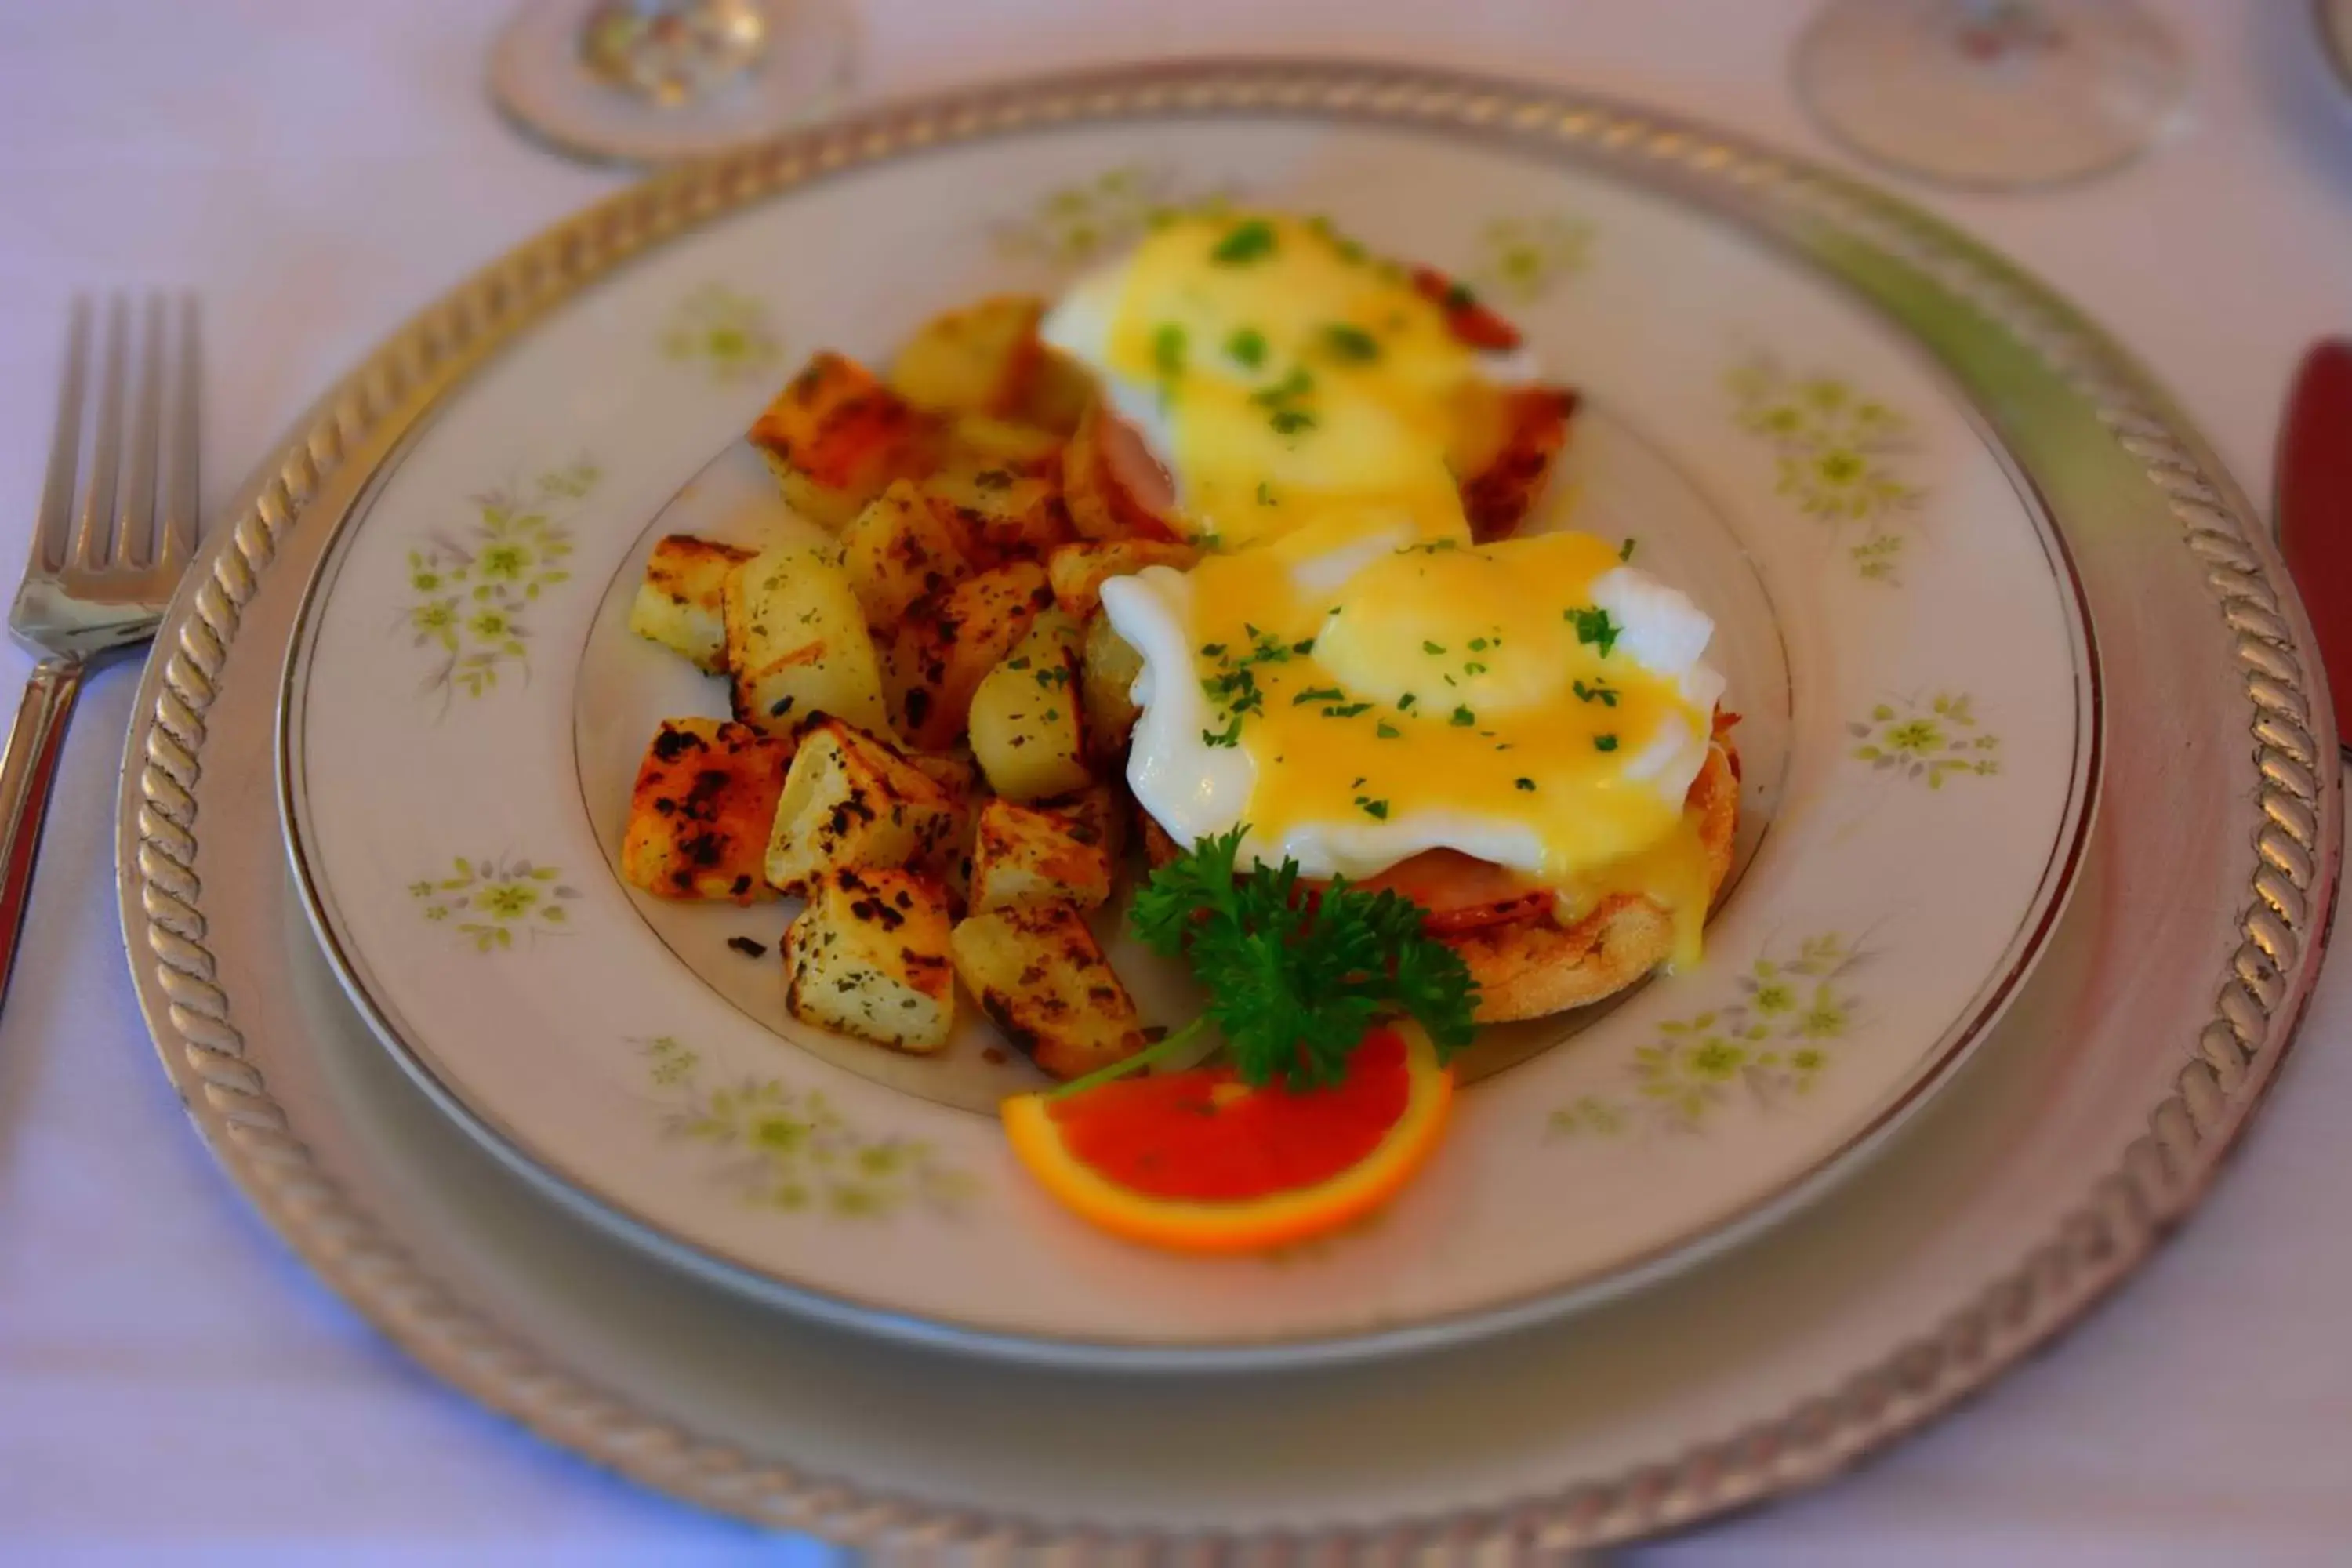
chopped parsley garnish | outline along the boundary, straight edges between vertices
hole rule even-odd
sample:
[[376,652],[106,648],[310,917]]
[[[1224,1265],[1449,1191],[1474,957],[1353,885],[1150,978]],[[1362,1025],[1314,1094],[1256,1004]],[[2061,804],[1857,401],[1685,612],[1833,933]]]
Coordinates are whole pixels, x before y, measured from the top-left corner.
[[1236,714],[1231,718],[1226,728],[1222,732],[1205,730],[1201,732],[1203,745],[1211,747],[1238,747],[1242,722],[1240,715]]
[[1465,664],[1464,670],[1465,675],[1475,676],[1482,675],[1488,672],[1488,666],[1482,662],[1472,661]]
[[1444,654],[1447,651],[1444,646],[1429,640],[1424,640],[1423,647],[1424,653],[1434,656]]
[[1454,727],[1469,727],[1476,723],[1476,716],[1474,711],[1465,706],[1457,706],[1451,715],[1450,721]]
[[1613,733],[1606,733],[1595,736],[1593,743],[1597,751],[1608,752],[1617,751],[1619,744],[1619,738]]
[[1257,486],[1256,496],[1257,503],[1262,506],[1274,506],[1277,504],[1276,500],[1269,482],[1262,479]]
[[1463,310],[1475,308],[1478,302],[1473,290],[1465,283],[1456,281],[1450,284],[1444,296],[1444,306],[1450,310]]
[[1324,709],[1322,716],[1345,719],[1358,716],[1370,710],[1372,704],[1369,702],[1360,702],[1352,704]]
[[1337,701],[1344,699],[1345,693],[1343,689],[1334,687],[1307,688],[1296,694],[1292,700],[1292,706],[1302,706],[1319,701]]
[[1416,693],[1407,692],[1401,695],[1395,705],[1399,711],[1405,711],[1410,710],[1417,700]]
[[1153,357],[1156,369],[1163,378],[1172,378],[1181,374],[1185,367],[1187,346],[1187,333],[1182,327],[1170,322],[1158,328],[1153,337]]
[[1598,683],[1589,686],[1580,679],[1572,682],[1572,689],[1576,698],[1587,702],[1598,701],[1604,706],[1613,708],[1617,705],[1620,693],[1604,683]]
[[1262,332],[1252,327],[1235,330],[1229,337],[1225,345],[1227,354],[1236,363],[1246,368],[1256,369],[1262,365],[1266,353],[1266,342]]
[[1574,626],[1578,641],[1581,644],[1596,646],[1601,655],[1605,658],[1611,653],[1622,629],[1613,621],[1604,608],[1570,608],[1563,616]]
[[1479,652],[1486,651],[1489,646],[1488,639],[1482,637],[1477,637],[1470,640],[1467,646],[1472,652]]
[[1425,933],[1422,909],[1391,889],[1370,894],[1338,878],[1307,898],[1295,861],[1242,868],[1237,858],[1247,829],[1238,826],[1228,834],[1206,839],[1152,874],[1129,908],[1129,925],[1140,942],[1164,956],[1184,956],[1208,996],[1202,1020],[1058,1092],[1071,1093],[1174,1056],[1202,1026],[1217,1026],[1238,1077],[1255,1086],[1280,1080],[1301,1089],[1342,1079],[1349,1058],[1381,1019],[1408,1014],[1426,1029],[1442,1059],[1470,1042],[1477,998],[1476,982],[1457,952]]
[[1200,651],[1204,658],[1222,658],[1226,651],[1226,645],[1220,643],[1202,645]]
[[1532,778],[1523,776],[1515,779],[1515,787],[1523,792],[1534,792],[1537,787]]
[[1388,739],[1401,738],[1402,731],[1383,719],[1376,723],[1376,734],[1378,738]]
[[1389,802],[1384,799],[1370,799],[1358,795],[1354,803],[1376,820],[1386,820],[1390,808]]
[[1313,415],[1304,410],[1290,408],[1276,410],[1270,419],[1271,427],[1278,435],[1291,435],[1314,428],[1317,422]]
[[1347,323],[1334,323],[1323,328],[1323,342],[1336,358],[1350,363],[1360,363],[1371,362],[1380,356],[1381,346],[1377,339],[1362,329]]
[[1621,562],[1630,562],[1633,558],[1635,547],[1635,540],[1628,536],[1622,543],[1619,554]]
[[1216,264],[1229,266],[1245,265],[1271,254],[1276,245],[1276,235],[1272,226],[1264,220],[1251,219],[1237,225],[1211,251],[1210,259]]

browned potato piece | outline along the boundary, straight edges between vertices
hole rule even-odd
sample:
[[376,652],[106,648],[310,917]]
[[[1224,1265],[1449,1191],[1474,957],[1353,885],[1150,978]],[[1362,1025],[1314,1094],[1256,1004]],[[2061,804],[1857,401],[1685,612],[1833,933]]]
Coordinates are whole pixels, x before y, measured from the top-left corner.
[[799,743],[774,808],[763,868],[768,880],[783,892],[801,893],[823,874],[846,868],[888,868],[921,861],[955,838],[961,825],[959,805],[944,788],[887,742],[837,720],[827,719],[811,726]]
[[1026,393],[1042,353],[1035,331],[1044,310],[1044,301],[1033,296],[992,296],[971,306],[944,312],[925,324],[902,348],[890,369],[890,384],[911,404],[931,410],[1000,415],[1018,406]]
[[1134,1003],[1106,959],[1079,910],[1066,904],[1017,906],[969,916],[952,929],[951,950],[956,972],[1000,1030],[1043,1070],[1058,1079],[1074,1079],[1137,1053],[1146,1045]]
[[1074,537],[1055,479],[1024,476],[1002,467],[939,474],[925,482],[922,491],[957,531],[966,555],[982,566],[999,565],[1010,561],[1042,559],[1050,550]]
[[1075,431],[1085,411],[1096,395],[1095,383],[1083,365],[1050,347],[1041,346],[1038,362],[1024,395],[1013,416],[1024,423],[1053,432],[1065,439]]
[[826,547],[788,543],[769,549],[736,565],[728,577],[722,604],[735,717],[773,733],[788,734],[816,713],[830,714],[875,731],[887,729],[879,659],[859,603],[841,565]]
[[1082,644],[1080,686],[1089,749],[1098,763],[1113,760],[1127,747],[1130,732],[1140,710],[1130,696],[1131,687],[1143,667],[1140,656],[1118,633],[1107,617],[1098,612],[1087,622]]
[[903,869],[843,869],[817,879],[803,911],[787,927],[782,942],[786,1010],[801,1021],[915,1054],[932,1054],[947,1046],[954,1020],[949,896],[936,878]]
[[984,416],[965,415],[950,423],[944,468],[970,470],[1002,468],[1021,475],[1053,479],[1058,487],[1066,437],[1052,430]]
[[967,721],[971,747],[990,787],[999,795],[1021,801],[1065,794],[1092,782],[1086,758],[1076,648],[1080,628],[1056,607],[1042,610],[1020,644],[983,679],[972,696]]
[[948,750],[964,731],[972,698],[985,674],[1012,650],[1052,596],[1044,567],[1033,562],[1015,562],[982,573],[914,605],[897,626],[885,675],[893,718],[900,735],[914,748],[929,751]]
[[977,816],[968,902],[975,914],[1015,905],[1064,903],[1092,910],[1107,901],[1111,892],[1112,857],[1102,834],[1082,816],[993,797],[983,804]]
[[937,466],[941,433],[933,422],[852,359],[829,352],[816,354],[757,419],[747,435],[775,472],[786,500],[795,510],[829,530],[842,530],[896,478],[921,478]]
[[914,602],[971,574],[973,565],[962,548],[963,532],[951,515],[932,505],[911,481],[897,480],[862,510],[842,535],[844,569],[869,627],[885,628],[894,626]]
[[1125,540],[1077,542],[1056,546],[1047,557],[1048,575],[1059,607],[1071,616],[1084,621],[1099,608],[1101,584],[1112,577],[1129,575],[1157,564],[1186,571],[1198,562],[1200,552],[1191,545],[1140,538]]
[[730,571],[753,552],[731,545],[685,535],[670,535],[657,542],[649,558],[645,577],[633,602],[629,621],[630,630],[678,651],[706,671],[723,674],[727,668],[723,610],[723,587]]
[[622,858],[624,877],[632,885],[667,900],[751,901],[773,896],[763,871],[763,853],[793,749],[792,743],[737,722],[702,718],[666,720],[648,748],[633,790]]
[[976,760],[968,751],[957,750],[942,752],[909,752],[905,754],[908,762],[929,776],[960,802],[968,800],[980,787],[981,774]]
[[1517,529],[1545,489],[1565,442],[1577,400],[1574,393],[1554,387],[1527,386],[1506,390],[1486,423],[1486,436],[1474,448],[1457,452],[1463,504],[1475,540],[1482,542],[1507,536]]

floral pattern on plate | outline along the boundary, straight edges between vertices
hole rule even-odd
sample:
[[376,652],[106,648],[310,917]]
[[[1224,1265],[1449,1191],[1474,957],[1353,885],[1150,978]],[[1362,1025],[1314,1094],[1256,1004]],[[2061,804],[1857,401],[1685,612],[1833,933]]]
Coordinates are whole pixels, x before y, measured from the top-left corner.
[[1866,721],[1850,721],[1847,731],[1857,741],[1849,754],[1883,771],[1894,771],[1906,780],[1923,782],[1930,788],[1940,789],[1948,778],[1994,775],[2000,772],[2000,736],[1981,727],[1968,694],[1937,693],[1928,700],[1899,699],[1874,705]]
[[1035,199],[1027,212],[995,225],[992,234],[999,250],[1011,258],[1043,261],[1062,267],[1084,265],[1102,258],[1141,235],[1155,217],[1178,209],[1224,200],[1223,193],[1189,191],[1173,169],[1131,163],[1111,168],[1090,179],[1055,187]]
[[928,1142],[867,1134],[851,1124],[821,1090],[796,1088],[777,1078],[744,1077],[717,1089],[704,1085],[702,1055],[672,1036],[638,1040],[649,1082],[663,1095],[665,1136],[707,1149],[709,1175],[747,1205],[851,1219],[887,1219],[913,1205],[951,1215],[971,1195],[978,1184],[969,1173],[945,1166]]
[[700,369],[715,383],[732,383],[767,374],[780,363],[785,348],[782,337],[771,324],[765,307],[756,299],[711,281],[686,295],[669,315],[661,335],[661,352],[669,361]]
[[563,882],[560,869],[517,857],[474,858],[457,857],[447,874],[417,879],[408,889],[425,921],[449,925],[484,953],[513,947],[517,931],[531,937],[569,932],[572,918],[566,906],[580,897],[578,889]]
[[1596,230],[1591,221],[1569,215],[1554,213],[1530,216],[1506,216],[1490,220],[1480,232],[1476,257],[1467,275],[1473,285],[1511,304],[1529,304],[1540,300],[1559,283],[1588,268]]
[[1690,1133],[1702,1131],[1738,1104],[1767,1112],[1810,1090],[1851,1045],[1862,1002],[1848,979],[1869,954],[1840,933],[1825,932],[1803,939],[1790,954],[1759,956],[1739,980],[1733,996],[1696,1015],[1659,1022],[1654,1040],[1633,1049],[1624,1065],[1628,1089],[1623,1095],[1586,1094],[1551,1112],[1549,1127],[1555,1134],[1613,1135],[1634,1130]]
[[1896,584],[1906,537],[1901,527],[1925,493],[1902,470],[1914,447],[1910,420],[1887,405],[1861,392],[1843,376],[1819,372],[1792,376],[1770,355],[1759,354],[1740,362],[1726,377],[1737,423],[1744,431],[1769,443],[1777,458],[1776,492],[1810,516],[1844,531],[1860,531],[1846,551],[1858,575],[1865,581]]
[[528,681],[534,608],[544,594],[571,580],[567,563],[575,547],[567,513],[598,484],[602,470],[583,458],[543,472],[525,487],[501,487],[469,498],[474,517],[460,529],[437,531],[408,550],[409,601],[397,626],[433,658],[418,689],[445,713],[457,694],[478,700],[498,689],[502,671],[518,671]]

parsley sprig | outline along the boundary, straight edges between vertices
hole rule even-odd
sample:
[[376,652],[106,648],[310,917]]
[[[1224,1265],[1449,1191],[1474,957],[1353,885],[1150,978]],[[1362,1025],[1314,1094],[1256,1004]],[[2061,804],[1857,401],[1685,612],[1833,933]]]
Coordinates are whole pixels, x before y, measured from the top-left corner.
[[1295,1089],[1328,1086],[1342,1079],[1350,1056],[1379,1021],[1401,1014],[1417,1019],[1444,1058],[1472,1039],[1478,987],[1459,954],[1424,932],[1421,907],[1391,889],[1370,893],[1338,878],[1316,890],[1303,885],[1297,861],[1240,868],[1238,859],[1245,826],[1204,840],[1157,870],[1135,896],[1128,920],[1136,937],[1157,953],[1185,957],[1210,997],[1202,1017],[1140,1053],[1060,1090],[1068,1094],[1177,1055],[1206,1023],[1217,1026],[1238,1076],[1255,1086],[1280,1080]]

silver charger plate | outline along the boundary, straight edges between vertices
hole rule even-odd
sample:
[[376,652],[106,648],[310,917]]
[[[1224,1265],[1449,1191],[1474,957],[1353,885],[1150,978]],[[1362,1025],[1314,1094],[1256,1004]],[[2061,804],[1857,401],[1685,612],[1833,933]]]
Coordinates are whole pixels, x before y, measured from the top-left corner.
[[[2341,855],[2333,737],[2301,613],[2260,530],[2200,441],[2093,327],[2003,264],[1906,209],[1713,132],[1544,89],[1366,66],[1215,63],[1059,79],[898,106],[639,187],[537,239],[427,311],[319,405],[251,487],[165,625],[131,736],[120,847],[126,938],[163,1058],[205,1134],[289,1244],[428,1366],[586,1455],[701,1502],[867,1543],[1039,1544],[1158,1554],[1279,1543],[1354,1556],[1438,1542],[1451,1549],[1594,1543],[1662,1528],[1816,1479],[1943,1409],[2078,1315],[2193,1205],[2275,1070],[2315,973]],[[996,1367],[869,1343],[761,1310],[586,1232],[488,1161],[425,1105],[344,1007],[284,878],[267,770],[295,600],[324,539],[437,399],[537,316],[631,255],[706,217],[840,167],[947,140],[1167,112],[1345,116],[1475,136],[1679,192],[1785,244],[1902,322],[1969,392],[2066,533],[2109,664],[2106,785],[2076,897],[2012,1010],[1960,1078],[1865,1174],[1776,1231],[1624,1302],[1486,1345],[1368,1367],[1227,1379],[1114,1378]]]

